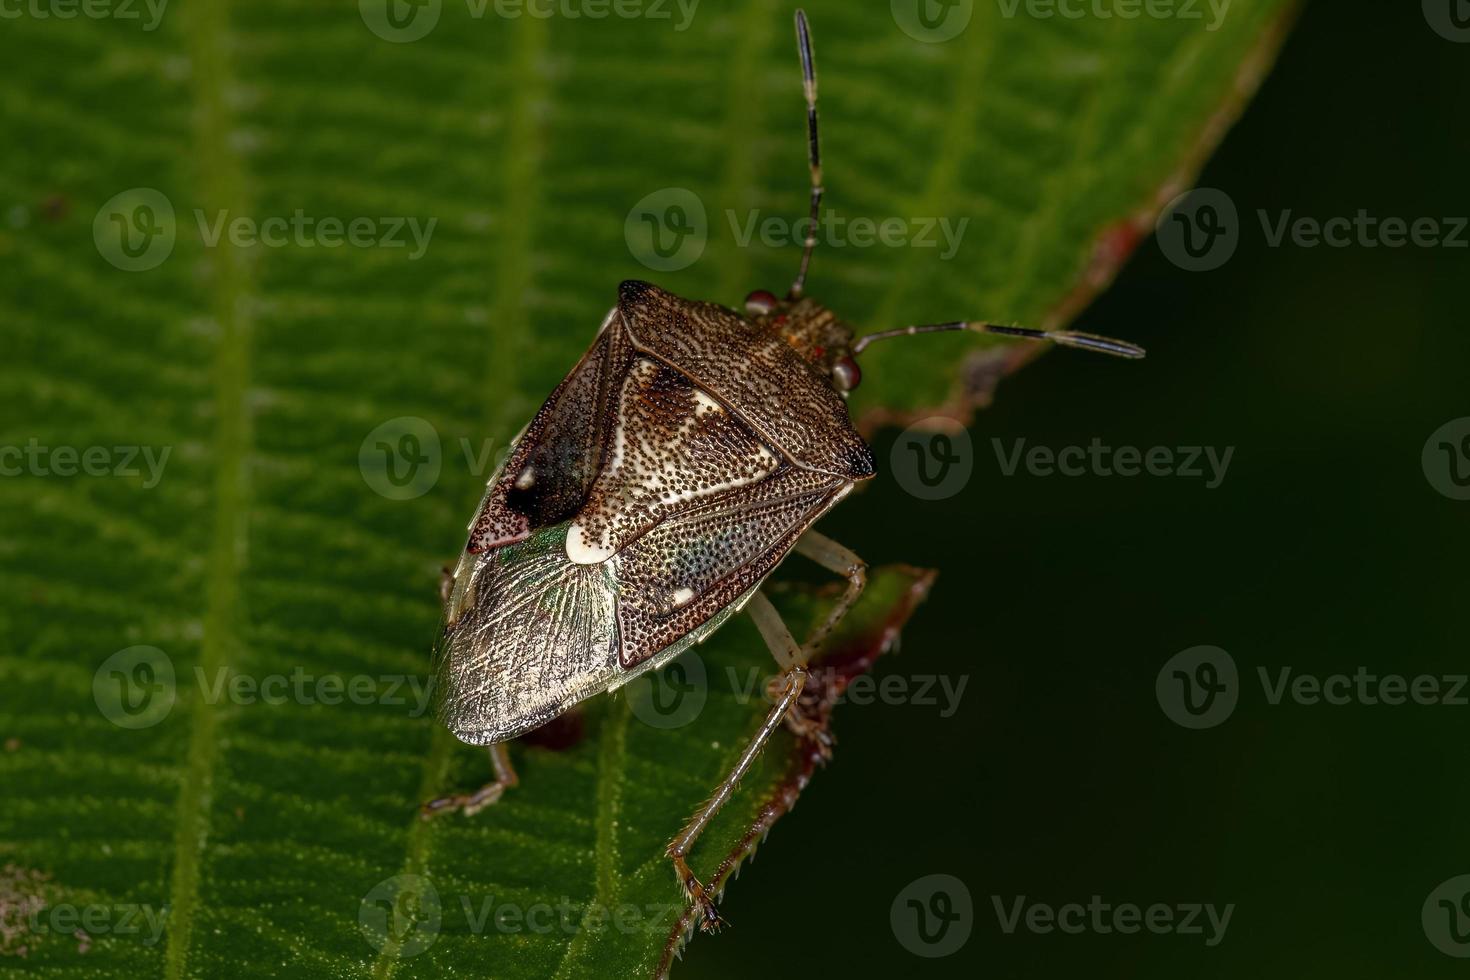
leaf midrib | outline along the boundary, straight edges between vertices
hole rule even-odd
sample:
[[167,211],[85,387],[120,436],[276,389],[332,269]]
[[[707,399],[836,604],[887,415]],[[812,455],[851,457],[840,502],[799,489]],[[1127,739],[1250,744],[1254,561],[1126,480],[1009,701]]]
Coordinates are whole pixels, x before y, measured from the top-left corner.
[[[246,399],[250,375],[250,324],[245,302],[252,284],[242,256],[225,237],[205,257],[212,267],[212,311],[221,331],[214,367],[216,428],[214,487],[215,510],[205,581],[205,612],[199,666],[210,675],[229,668],[240,630],[240,576],[245,559],[248,487],[245,462],[252,438]],[[225,96],[231,84],[227,47],[228,9],[223,2],[191,4],[181,19],[191,65],[194,96],[194,140],[201,198],[236,213],[246,213],[243,169],[227,138],[232,124]],[[190,742],[177,808],[165,970],[168,980],[179,980],[185,973],[199,897],[200,867],[209,830],[208,819],[218,747],[218,708],[201,697],[192,704]]]
[[[487,431],[495,435],[508,430],[520,408],[512,394],[519,390],[520,339],[528,335],[525,301],[532,279],[531,251],[534,214],[540,188],[540,166],[544,153],[537,108],[551,102],[550,86],[543,65],[550,30],[542,19],[526,17],[511,21],[515,34],[514,76],[523,82],[513,86],[505,148],[507,168],[500,211],[505,232],[494,239],[501,245],[491,264],[497,271],[493,287],[491,323],[505,348],[494,351],[482,371],[483,390],[493,393],[487,415]],[[426,800],[442,790],[456,742],[443,727],[435,724],[431,738],[431,748],[425,760],[420,795]],[[430,824],[414,814],[408,829],[403,875],[423,875],[429,865],[434,840]],[[378,980],[391,980],[401,959],[391,938],[380,950],[371,974]]]

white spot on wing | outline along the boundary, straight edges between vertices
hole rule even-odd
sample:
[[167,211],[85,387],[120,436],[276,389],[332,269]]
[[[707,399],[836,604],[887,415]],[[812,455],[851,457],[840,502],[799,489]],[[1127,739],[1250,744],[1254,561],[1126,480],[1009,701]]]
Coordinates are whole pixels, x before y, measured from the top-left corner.
[[604,536],[601,540],[591,541],[587,533],[579,523],[573,522],[568,529],[565,546],[568,559],[575,564],[589,565],[602,563],[613,556],[614,550]]

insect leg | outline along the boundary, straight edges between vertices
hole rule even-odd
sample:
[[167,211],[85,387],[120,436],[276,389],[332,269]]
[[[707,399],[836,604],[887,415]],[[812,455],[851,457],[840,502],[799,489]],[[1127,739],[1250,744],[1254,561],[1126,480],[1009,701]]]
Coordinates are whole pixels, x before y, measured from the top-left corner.
[[467,794],[460,794],[439,798],[423,804],[420,809],[420,816],[426,819],[441,813],[462,810],[466,816],[471,816],[485,807],[496,803],[507,789],[518,785],[519,780],[510,760],[506,743],[493,743],[487,747],[495,776],[493,780],[474,792]]
[[866,585],[866,563],[853,552],[835,541],[813,530],[808,530],[796,542],[794,550],[827,569],[848,579],[847,589],[822,624],[807,641],[808,659],[856,602]]
[[700,928],[711,932],[722,924],[713,901],[687,863],[687,854],[710,821],[730,799],[739,783],[799,696],[806,681],[805,649],[797,644],[774,607],[762,592],[756,592],[750,599],[747,608],[778,662],[783,666],[785,683],[783,692],[773,705],[760,727],[731,770],[708,800],[666,848],[666,854],[673,862],[676,874],[689,900],[699,908],[703,918]]

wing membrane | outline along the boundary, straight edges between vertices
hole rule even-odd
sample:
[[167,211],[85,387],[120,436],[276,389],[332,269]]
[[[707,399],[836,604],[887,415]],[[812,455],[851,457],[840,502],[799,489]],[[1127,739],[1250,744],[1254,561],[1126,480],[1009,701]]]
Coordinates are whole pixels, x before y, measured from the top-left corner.
[[606,566],[576,565],[565,556],[566,523],[536,532],[529,539],[482,554],[462,556],[449,606],[451,622],[440,645],[435,675],[440,718],[460,739],[475,745],[505,740],[544,723],[578,701],[607,689],[624,674],[618,662],[613,593]]

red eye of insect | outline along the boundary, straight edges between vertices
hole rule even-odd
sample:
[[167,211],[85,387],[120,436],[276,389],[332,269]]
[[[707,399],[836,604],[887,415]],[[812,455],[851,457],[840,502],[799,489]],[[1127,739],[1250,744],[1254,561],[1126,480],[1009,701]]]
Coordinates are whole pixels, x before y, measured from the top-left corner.
[[851,391],[858,387],[861,381],[861,371],[855,359],[848,355],[844,355],[834,362],[832,369],[833,381],[838,390],[845,392]]
[[772,292],[765,290],[755,290],[748,294],[745,300],[745,306],[747,313],[753,316],[760,316],[770,313],[778,304],[778,299]]

